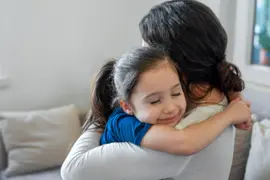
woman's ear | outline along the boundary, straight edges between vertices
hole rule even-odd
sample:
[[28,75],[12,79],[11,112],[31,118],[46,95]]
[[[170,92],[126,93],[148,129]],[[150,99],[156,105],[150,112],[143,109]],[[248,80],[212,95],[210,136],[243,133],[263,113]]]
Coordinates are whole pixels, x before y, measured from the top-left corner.
[[119,103],[124,112],[130,115],[133,115],[133,111],[131,105],[124,101],[125,100],[120,100],[120,103]]

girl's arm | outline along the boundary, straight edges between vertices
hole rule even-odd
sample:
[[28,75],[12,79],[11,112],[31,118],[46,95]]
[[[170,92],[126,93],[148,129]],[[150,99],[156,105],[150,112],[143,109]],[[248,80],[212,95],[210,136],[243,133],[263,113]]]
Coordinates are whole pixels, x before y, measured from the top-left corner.
[[244,101],[238,101],[240,100],[231,102],[227,108],[222,112],[215,115],[211,117],[207,120],[193,125],[191,125],[184,129],[180,130],[164,125],[153,125],[147,132],[144,136],[141,142],[141,146],[152,149],[178,155],[190,155],[200,151],[214,141],[229,125],[243,122],[251,118],[250,110]]
[[163,125],[155,125],[151,127],[145,135],[141,143],[141,146],[177,155],[191,155],[200,151],[214,141],[224,130],[226,128],[230,125],[229,121],[226,118],[224,113],[220,113],[211,117],[207,120],[193,125],[191,125],[184,129],[180,130],[174,128],[169,126]]

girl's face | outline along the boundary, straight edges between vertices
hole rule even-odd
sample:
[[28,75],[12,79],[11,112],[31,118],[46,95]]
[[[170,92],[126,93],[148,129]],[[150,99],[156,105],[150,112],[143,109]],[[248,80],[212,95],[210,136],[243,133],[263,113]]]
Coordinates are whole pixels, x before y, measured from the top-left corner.
[[166,124],[171,126],[175,126],[180,120],[185,112],[186,108],[186,101],[180,82],[179,77],[174,67],[167,61],[162,61],[153,68],[143,73],[139,76],[138,82],[132,93],[129,106],[130,110],[140,121],[152,124]]

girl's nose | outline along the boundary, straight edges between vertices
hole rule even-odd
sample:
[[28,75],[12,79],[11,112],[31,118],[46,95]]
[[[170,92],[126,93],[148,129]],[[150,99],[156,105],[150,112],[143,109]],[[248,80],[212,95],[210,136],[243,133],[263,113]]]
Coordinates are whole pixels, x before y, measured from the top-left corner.
[[172,103],[166,103],[164,109],[164,113],[169,114],[175,111],[176,108],[174,104]]

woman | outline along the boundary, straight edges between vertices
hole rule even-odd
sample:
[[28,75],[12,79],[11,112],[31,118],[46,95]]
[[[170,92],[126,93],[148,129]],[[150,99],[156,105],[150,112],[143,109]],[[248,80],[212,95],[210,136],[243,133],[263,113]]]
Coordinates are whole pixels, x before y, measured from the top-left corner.
[[[184,74],[184,78],[190,109],[196,108],[211,103],[217,104],[223,99],[225,95],[229,97],[238,96],[233,92],[242,91],[241,87],[233,89],[228,89],[225,85],[220,83],[220,79],[238,74],[237,68],[224,60],[227,41],[226,33],[214,13],[206,6],[196,1],[190,0],[175,0],[165,2],[152,8],[148,14],[141,20],[140,25],[141,34],[146,45],[161,47],[168,50],[172,59],[178,64]],[[62,167],[61,173],[63,180],[86,180],[90,179],[99,180],[107,179],[114,180],[124,179],[133,180],[155,180],[165,178],[192,180],[202,179],[203,180],[227,180],[229,175],[233,155],[234,137],[235,132],[234,127],[230,126],[211,144],[206,148],[200,152],[191,156],[176,156],[165,153],[142,148],[132,144],[126,143],[115,143],[99,146],[100,132],[94,131],[90,128],[77,140]],[[224,76],[217,76],[217,70],[224,70]],[[201,119],[206,119],[206,115],[202,114]],[[245,129],[243,123],[239,128]]]

